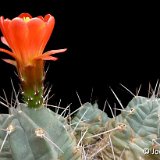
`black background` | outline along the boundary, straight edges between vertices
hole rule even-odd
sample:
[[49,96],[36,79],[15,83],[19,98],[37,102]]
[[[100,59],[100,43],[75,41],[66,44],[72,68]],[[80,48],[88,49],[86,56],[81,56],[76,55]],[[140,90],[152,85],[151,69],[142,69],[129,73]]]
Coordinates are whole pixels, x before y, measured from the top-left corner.
[[[56,105],[61,98],[62,101],[61,106],[65,106],[71,103],[73,103],[71,107],[73,110],[80,105],[75,91],[77,91],[83,103],[90,100],[91,91],[93,90],[92,102],[97,101],[102,109],[103,105],[107,98],[112,107],[117,102],[109,88],[111,86],[124,105],[133,97],[119,85],[121,83],[136,94],[136,90],[142,83],[142,88],[140,95],[147,96],[149,82],[154,86],[159,78],[159,47],[158,22],[157,13],[155,8],[156,4],[152,7],[150,4],[144,3],[120,3],[116,2],[110,3],[88,1],[88,3],[81,1],[47,0],[43,1],[15,0],[13,1],[3,1],[0,6],[0,15],[2,15],[6,18],[13,18],[24,12],[29,12],[33,16],[44,15],[48,13],[52,14],[56,20],[56,24],[52,35],[45,49],[46,51],[53,49],[68,48],[66,53],[58,55],[59,60],[55,62],[48,62],[45,64],[50,66],[47,75],[45,83],[52,86],[52,94],[55,94],[50,101],[50,103]],[[18,90],[18,82],[14,73],[15,68],[5,63],[1,59],[0,64],[0,94],[3,98],[3,89],[5,90],[8,97],[10,97],[12,90],[10,79],[12,78],[15,85],[16,90]],[[0,57],[2,58],[6,55],[0,52]],[[0,47],[4,47],[4,45],[0,43]]]

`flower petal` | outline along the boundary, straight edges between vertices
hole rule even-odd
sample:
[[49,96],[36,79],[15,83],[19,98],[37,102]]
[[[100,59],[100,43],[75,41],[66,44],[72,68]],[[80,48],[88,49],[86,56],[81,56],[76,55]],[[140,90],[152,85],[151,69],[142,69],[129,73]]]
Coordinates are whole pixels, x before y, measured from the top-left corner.
[[37,16],[37,18],[39,18],[44,21],[44,20],[43,16]]
[[32,16],[28,13],[21,13],[18,17],[22,18],[26,18],[27,17],[32,18]]
[[7,46],[9,47],[9,45],[4,36],[1,36],[1,42]]
[[11,39],[9,36],[9,30],[8,29],[11,22],[11,20],[7,19],[4,20],[4,18],[2,15],[0,18],[0,27],[4,37],[5,37],[6,40],[13,52],[15,51],[15,48]]
[[55,61],[59,59],[57,57],[47,56],[45,57],[43,57],[42,60],[50,60]]
[[41,50],[43,51],[50,37],[55,25],[55,21],[54,17],[49,14],[45,16],[44,19],[44,20],[46,24],[46,32],[43,39],[41,44],[40,49]]
[[13,43],[15,50],[16,55],[17,53],[18,58],[22,60],[22,62],[26,63],[24,61],[26,60],[27,54],[29,50],[28,45],[29,42],[28,37],[28,30],[27,23],[22,20],[22,19],[18,17],[13,19],[9,26],[8,33],[9,31],[9,36]]
[[1,48],[0,47],[0,52],[2,52],[6,53],[14,58],[16,58],[15,54],[12,52],[8,50]]
[[47,57],[52,55],[55,54],[65,52],[67,49],[66,48],[64,49],[52,50],[48,51],[43,54],[39,56],[35,57],[35,59],[43,59],[47,58]]
[[46,16],[45,14],[44,21],[49,23],[50,20],[51,22],[54,17],[49,14],[47,14]]
[[4,61],[7,63],[8,63],[12,65],[17,66],[17,64],[15,60],[7,59],[1,59]]
[[33,57],[38,55],[41,54],[42,54],[42,53],[44,49],[45,48],[42,48],[40,49],[43,39],[45,39],[45,35],[47,31],[46,28],[47,30],[45,22],[42,19],[38,18],[33,18],[27,23],[29,35],[28,40],[29,38],[29,46],[28,46],[32,55],[29,56],[33,56]]

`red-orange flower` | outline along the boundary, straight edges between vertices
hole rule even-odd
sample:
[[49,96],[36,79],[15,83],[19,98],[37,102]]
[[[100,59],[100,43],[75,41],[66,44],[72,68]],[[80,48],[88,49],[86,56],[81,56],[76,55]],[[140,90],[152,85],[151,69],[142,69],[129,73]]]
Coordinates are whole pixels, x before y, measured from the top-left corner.
[[42,88],[41,84],[43,80],[44,72],[44,65],[43,61],[46,60],[56,60],[57,58],[50,55],[56,54],[54,53],[64,52],[66,49],[53,50],[43,53],[45,47],[50,37],[53,30],[55,24],[55,20],[53,16],[49,14],[48,14],[44,17],[40,16],[32,18],[31,14],[26,13],[22,13],[18,17],[11,19],[13,20],[8,19],[4,19],[3,15],[0,18],[0,26],[3,36],[1,39],[2,42],[8,46],[11,50],[11,51],[4,49],[0,48],[0,51],[6,53],[14,58],[14,60],[8,59],[4,59],[4,61],[13,65],[15,65],[18,71],[22,84],[23,90],[27,93],[25,93],[27,97],[26,96],[27,100],[29,96],[34,96],[30,94],[41,91],[40,87]]
[[[12,52],[4,49],[0,49],[1,51],[6,53],[10,55],[15,58],[16,62],[20,64],[20,66],[23,65],[25,66],[30,65],[35,62],[33,61],[37,59],[48,60],[56,60],[56,58],[51,56],[53,54],[65,51],[65,49],[59,50],[52,50],[45,53],[43,53],[45,46],[49,39],[55,24],[55,20],[54,17],[49,14],[47,14],[44,18],[41,16],[33,18],[32,18],[30,14],[26,13],[22,13],[17,17],[11,20],[9,19],[4,19],[2,15],[0,18],[0,27],[4,37],[2,37],[2,42],[9,46],[11,48]],[[11,63],[14,61],[10,61],[6,60]]]

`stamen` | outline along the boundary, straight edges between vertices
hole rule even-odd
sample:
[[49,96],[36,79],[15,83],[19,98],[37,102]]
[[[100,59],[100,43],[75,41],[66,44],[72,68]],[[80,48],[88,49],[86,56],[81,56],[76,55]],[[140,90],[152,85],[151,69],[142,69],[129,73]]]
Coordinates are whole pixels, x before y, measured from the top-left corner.
[[29,17],[25,17],[23,18],[24,22],[26,22],[30,21],[30,18]]

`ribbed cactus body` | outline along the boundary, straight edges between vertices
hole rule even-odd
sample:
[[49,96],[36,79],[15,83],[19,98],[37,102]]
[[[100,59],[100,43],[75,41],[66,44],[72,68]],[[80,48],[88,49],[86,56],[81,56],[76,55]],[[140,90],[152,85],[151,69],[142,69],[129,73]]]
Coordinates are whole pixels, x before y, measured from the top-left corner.
[[[157,140],[160,138],[159,132],[160,130],[159,126],[160,100],[156,98],[147,98],[138,96],[133,98],[125,109],[123,110],[121,114],[107,123],[106,126],[107,130],[111,130],[117,127],[117,129],[104,135],[104,139],[109,139],[109,135],[112,142],[113,150],[112,152],[109,146],[108,146],[103,150],[103,154],[106,159],[112,159],[114,158],[109,158],[111,153],[113,156],[113,152],[114,150],[115,157],[119,158],[120,156],[122,160],[128,160],[128,156],[130,160],[143,160],[160,159],[160,154],[153,154],[154,150],[160,151],[160,145]],[[144,154],[145,150],[150,152],[150,154]]]
[[[35,109],[30,108],[23,104],[21,104],[15,108],[10,108],[10,114],[2,114],[0,117],[0,146],[4,146],[0,154],[0,159],[5,160],[79,160],[144,160],[160,160],[160,123],[159,125],[160,117],[160,99],[155,97],[149,98],[135,96],[129,103],[126,108],[122,109],[121,114],[112,118],[109,118],[106,113],[99,109],[97,104],[84,103],[72,117],[68,116],[65,118],[47,108],[43,107]],[[72,120],[67,122],[68,118]],[[4,139],[5,141],[4,145],[3,145]]]
[[[79,140],[83,127],[83,132],[88,128],[84,138],[83,142],[85,146],[87,155],[87,160],[91,160],[93,159],[100,160],[98,159],[111,160],[155,160],[153,159],[160,160],[160,123],[159,125],[160,117],[160,99],[154,97],[148,98],[137,96],[132,99],[129,103],[126,108],[122,109],[121,114],[113,118],[109,118],[99,109],[93,105],[86,103],[79,111],[75,116],[73,120],[77,122],[81,119],[79,126],[76,131],[76,136]],[[80,118],[85,114],[84,118]],[[97,118],[99,114],[101,118]]]
[[[81,160],[81,151],[77,148],[76,144],[76,140],[73,134],[72,129],[68,125],[61,122],[63,118],[57,115],[47,108],[43,107],[36,109],[28,108],[25,104],[20,104],[16,109],[12,108],[11,115],[1,115],[1,128],[9,130],[8,131],[2,130],[0,132],[0,137],[1,141],[0,142],[1,146],[5,138],[8,133],[7,139],[2,150],[0,154],[0,159],[5,160],[11,160],[9,159],[18,160],[75,160]],[[64,121],[65,123],[65,118]],[[10,128],[10,133],[9,131]]]
[[75,134],[77,139],[79,140],[84,132],[85,134],[83,140],[83,145],[85,145],[96,142],[96,138],[86,139],[86,137],[91,136],[104,130],[106,122],[110,119],[109,118],[106,113],[99,109],[97,103],[96,103],[92,105],[91,103],[87,102],[81,106],[79,110],[75,115],[72,120],[72,128],[75,129]]

